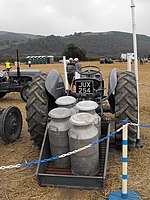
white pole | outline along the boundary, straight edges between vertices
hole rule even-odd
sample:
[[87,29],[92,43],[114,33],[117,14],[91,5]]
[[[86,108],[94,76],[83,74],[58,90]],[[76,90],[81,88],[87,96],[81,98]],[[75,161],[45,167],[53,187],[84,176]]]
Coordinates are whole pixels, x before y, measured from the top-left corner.
[[127,183],[128,177],[127,173],[128,159],[128,124],[125,119],[123,123],[124,125],[123,124],[122,141],[122,189],[120,190],[115,191],[110,193],[108,197],[108,200],[127,200],[131,199],[136,200],[140,200],[141,198],[139,194],[133,191],[127,189]]
[[123,199],[128,199],[127,181],[127,169],[128,157],[127,152],[128,154],[128,124],[124,125],[123,126],[122,141],[122,195],[121,195]]
[[[139,115],[140,115],[139,110],[139,93],[138,78],[138,67],[137,52],[137,44],[135,26],[136,28],[135,19],[135,7],[134,0],[131,0],[131,4],[132,18],[132,23],[133,39],[134,55],[134,70],[137,83],[137,91],[138,107],[138,125],[139,123],[140,120]],[[137,140],[141,139],[140,138],[140,132],[139,125],[138,127]]]
[[64,73],[65,83],[65,87],[67,93],[68,90],[68,80],[67,76],[66,63],[66,56],[63,56],[64,69]]
[[127,71],[131,71],[131,56],[128,52],[127,55]]

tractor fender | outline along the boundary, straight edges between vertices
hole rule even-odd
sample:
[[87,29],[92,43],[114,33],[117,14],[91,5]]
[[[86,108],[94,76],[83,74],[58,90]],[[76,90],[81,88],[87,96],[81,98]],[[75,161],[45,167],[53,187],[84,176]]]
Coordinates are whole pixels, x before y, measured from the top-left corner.
[[56,99],[60,97],[65,95],[65,89],[64,82],[61,75],[60,74],[60,73],[53,69],[53,70],[50,71],[45,81],[45,85],[46,89],[48,92],[50,94]]
[[116,68],[113,68],[109,75],[108,86],[108,97],[113,93],[117,85],[117,73]]
[[[30,77],[32,79],[35,75],[36,74],[42,72],[39,70],[20,70],[20,77]],[[10,70],[9,73],[9,77],[17,77],[18,75],[17,74],[17,70]]]

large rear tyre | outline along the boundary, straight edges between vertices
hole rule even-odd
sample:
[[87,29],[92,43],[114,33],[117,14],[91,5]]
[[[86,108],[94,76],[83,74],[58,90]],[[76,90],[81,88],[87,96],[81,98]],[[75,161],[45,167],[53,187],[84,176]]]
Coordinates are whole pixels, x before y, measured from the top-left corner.
[[[121,120],[128,120],[132,122],[132,123],[138,123],[138,104],[137,87],[135,75],[131,72],[125,71],[127,72],[122,72],[117,74],[117,85],[115,93],[115,121],[116,129],[120,128],[121,126]],[[136,147],[137,137],[137,126],[129,126],[128,129],[128,135],[129,149],[134,148]],[[121,145],[122,139],[122,134],[118,133],[120,134],[116,134],[116,141],[119,146]]]
[[45,82],[47,75],[46,73],[41,73],[37,75],[33,78],[33,79],[29,86],[28,97],[26,107],[27,118],[26,118],[28,125],[28,130],[30,134],[31,140],[33,140],[36,145],[40,147],[42,143],[46,127],[48,120],[48,112],[52,109],[56,107],[55,101],[54,97],[47,93],[45,86]]
[[7,108],[2,110],[0,117],[0,127],[1,133],[0,131],[1,139],[6,143],[10,143],[16,141],[20,136],[22,128],[22,116],[20,111],[17,107],[13,106],[11,106]]

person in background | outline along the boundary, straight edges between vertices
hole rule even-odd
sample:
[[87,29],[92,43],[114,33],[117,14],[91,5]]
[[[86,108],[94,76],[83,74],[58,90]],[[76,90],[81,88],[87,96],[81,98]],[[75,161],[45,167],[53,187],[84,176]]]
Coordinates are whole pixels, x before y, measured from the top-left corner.
[[80,71],[81,66],[82,67],[80,63],[79,64],[79,59],[78,58],[74,58],[75,70],[76,72]]
[[74,58],[75,70],[75,79],[81,78],[80,77],[80,76],[79,72],[81,67],[82,67],[80,63],[79,64],[79,59],[78,58]]
[[68,82],[70,86],[71,87],[73,80],[73,79],[75,75],[75,65],[73,61],[73,58],[69,58],[69,63],[67,65],[67,72]]
[[7,72],[7,78],[9,82],[9,72],[11,68],[11,64],[8,59],[5,63],[5,70],[3,70]]
[[28,63],[29,67],[31,67],[31,60],[29,60]]
[[140,58],[140,65],[143,65],[144,64],[143,59],[144,58]]
[[5,63],[5,67],[7,72],[9,72],[9,71],[11,68],[11,63],[7,60]]

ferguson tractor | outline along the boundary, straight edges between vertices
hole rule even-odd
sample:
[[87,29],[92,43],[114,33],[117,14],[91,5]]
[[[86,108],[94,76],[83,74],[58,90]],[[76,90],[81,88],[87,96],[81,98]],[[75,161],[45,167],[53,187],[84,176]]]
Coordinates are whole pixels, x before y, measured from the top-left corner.
[[10,70],[8,71],[4,70],[0,70],[0,98],[3,98],[7,93],[14,92],[20,92],[21,98],[25,101],[27,101],[27,97],[28,87],[29,83],[31,82],[33,77],[38,73],[41,71],[39,70],[20,70],[19,58],[18,53],[18,49],[17,51],[17,60],[16,65],[17,63],[17,69],[15,70]]
[[33,76],[34,78],[35,74],[41,72],[38,70],[20,70],[19,68],[19,72],[18,74],[17,70],[10,70],[8,74],[6,71],[0,70],[0,98],[3,98],[7,93],[14,92],[20,92],[20,94],[23,100],[26,101],[27,101],[27,97],[28,85],[30,81],[31,83]]
[[[70,95],[75,97],[77,101],[88,100],[92,100],[98,103],[99,107],[96,111],[100,116],[102,120],[102,126],[105,121],[105,112],[109,112],[114,114],[115,118],[115,128],[118,129],[121,125],[121,120],[128,120],[134,123],[138,123],[138,107],[137,92],[136,79],[134,73],[127,71],[121,72],[117,72],[115,68],[110,72],[108,84],[108,90],[107,95],[104,94],[104,90],[105,84],[101,73],[99,67],[95,66],[83,66],[78,72],[80,75],[80,77],[74,79],[73,84],[75,85],[76,91],[71,91],[65,90],[65,85],[63,80],[60,74],[54,69],[49,72],[49,74],[41,73],[34,77],[32,82],[29,85],[28,98],[26,106],[27,116],[28,130],[32,139],[36,145],[41,146],[46,127],[48,120],[48,112],[52,109],[56,107],[55,100],[61,96]],[[129,138],[129,148],[133,148],[136,147],[137,141],[137,126],[129,126]],[[117,134],[115,139],[117,145],[121,145],[121,134]],[[105,107],[106,101],[109,106]],[[65,76],[66,78],[66,71]]]

